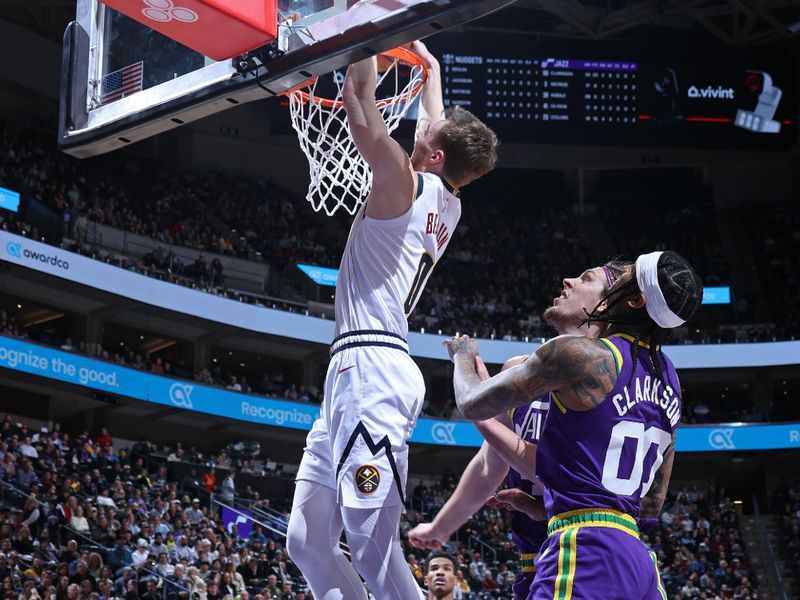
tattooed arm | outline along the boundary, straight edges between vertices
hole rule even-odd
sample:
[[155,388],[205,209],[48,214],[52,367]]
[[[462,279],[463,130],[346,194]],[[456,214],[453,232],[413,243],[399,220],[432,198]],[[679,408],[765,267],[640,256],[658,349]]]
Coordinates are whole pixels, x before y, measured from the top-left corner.
[[456,402],[463,416],[471,420],[485,420],[511,408],[522,405],[548,392],[557,391],[561,402],[568,408],[574,410],[587,410],[599,404],[615,384],[617,376],[612,354],[602,342],[591,338],[579,336],[560,336],[543,345],[522,364],[503,372],[483,382],[476,371],[477,343],[465,335],[445,343],[455,366],[454,375],[454,386]]
[[662,465],[656,474],[653,483],[648,492],[640,501],[640,518],[658,518],[662,510],[668,489],[673,466],[676,432],[673,432],[672,439],[672,443],[666,451]]

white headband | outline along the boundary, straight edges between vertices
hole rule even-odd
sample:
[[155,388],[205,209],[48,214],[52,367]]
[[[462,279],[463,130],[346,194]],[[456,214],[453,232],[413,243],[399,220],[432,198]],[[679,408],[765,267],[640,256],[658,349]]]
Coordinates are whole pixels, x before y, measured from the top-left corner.
[[646,309],[648,314],[660,327],[669,329],[677,327],[685,323],[685,320],[676,315],[668,306],[658,283],[658,261],[663,252],[654,252],[641,255],[636,260],[635,267],[638,286],[646,301]]

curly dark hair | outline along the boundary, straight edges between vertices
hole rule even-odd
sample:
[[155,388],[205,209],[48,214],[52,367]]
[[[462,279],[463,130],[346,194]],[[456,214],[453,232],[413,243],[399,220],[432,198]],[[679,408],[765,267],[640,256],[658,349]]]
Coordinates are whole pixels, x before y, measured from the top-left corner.
[[[646,305],[634,310],[627,305],[627,300],[634,298],[642,293],[639,287],[634,266],[631,279],[624,283],[613,286],[592,311],[588,313],[584,323],[599,322],[618,325],[627,328],[634,336],[634,342],[631,346],[631,356],[634,368],[638,360],[640,339],[648,339],[650,344],[649,355],[660,380],[666,385],[674,385],[671,381],[665,380],[662,364],[666,363],[660,346],[670,338],[671,330],[663,328],[654,322],[647,312]],[[666,251],[658,259],[658,282],[669,309],[685,321],[689,321],[696,312],[702,301],[703,284],[699,276],[685,258],[673,251]],[[604,302],[608,305],[604,311],[597,312]]]

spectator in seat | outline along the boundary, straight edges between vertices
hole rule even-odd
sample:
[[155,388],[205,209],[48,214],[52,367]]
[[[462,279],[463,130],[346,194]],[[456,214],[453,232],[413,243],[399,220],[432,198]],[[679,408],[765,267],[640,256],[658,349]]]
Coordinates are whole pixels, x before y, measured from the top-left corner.
[[79,599],[82,600],[89,600],[94,588],[93,584],[88,580],[83,580],[79,585],[80,592]]
[[173,563],[176,563],[184,561],[191,563],[196,559],[196,555],[192,547],[188,545],[188,540],[185,535],[181,535],[178,540],[178,542],[173,550],[172,550],[170,558]]
[[21,524],[28,527],[33,537],[37,537],[41,528],[40,521],[41,514],[37,500],[33,496],[26,499],[24,504]]
[[208,581],[207,588],[207,600],[221,600],[222,596],[221,596],[217,582],[213,580]]
[[257,590],[261,579],[259,572],[257,559],[254,557],[250,557],[246,564],[241,564],[238,570],[244,581],[245,585],[248,589]]
[[208,266],[204,254],[201,252],[195,261],[192,265],[191,270],[193,275],[198,278],[205,277],[208,275]]
[[514,573],[515,572],[509,569],[509,565],[506,563],[501,563],[497,577],[497,584],[503,594],[511,593],[513,584],[516,578]]
[[189,596],[189,592],[192,585],[185,575],[185,567],[181,564],[177,564],[172,575],[166,578],[164,589],[164,600],[188,600]]
[[115,574],[120,572],[122,568],[130,566],[133,561],[132,551],[128,548],[124,531],[118,531],[115,546],[109,554],[109,564]]
[[24,456],[33,460],[35,460],[39,458],[38,452],[32,444],[31,436],[25,436],[21,444],[17,447],[18,451]]
[[166,579],[172,575],[173,575],[175,567],[169,563],[168,556],[167,552],[162,552],[157,555],[157,561],[155,567],[155,571],[162,579]]
[[24,492],[30,492],[32,485],[39,482],[35,472],[29,459],[26,458],[21,461],[20,467],[16,471],[17,486]]
[[200,509],[200,502],[199,498],[194,498],[192,501],[191,506],[184,511],[184,515],[189,522],[189,523],[194,525],[199,523],[204,517],[203,513]]
[[98,444],[102,447],[109,446],[113,446],[113,440],[112,436],[111,436],[108,431],[106,427],[101,428],[101,433],[97,436],[96,440]]
[[257,543],[263,546],[267,543],[267,537],[263,534],[261,526],[255,523],[251,532],[248,536],[248,544],[253,545]]
[[81,585],[84,581],[88,580],[93,588],[96,580],[89,571],[88,565],[85,560],[81,559],[77,563],[75,567],[75,573],[70,578],[70,583]]
[[78,585],[73,583],[68,586],[67,591],[67,600],[79,600],[80,596],[80,589]]
[[[201,489],[200,480],[198,476],[195,468],[191,468],[189,473],[183,477],[182,482],[183,487],[187,489]],[[189,457],[188,460],[192,460]],[[198,501],[199,504],[199,498]]]
[[292,583],[289,581],[285,581],[282,585],[280,596],[276,596],[281,600],[296,600],[296,596],[292,589]]
[[163,541],[163,535],[161,531],[156,531],[153,535],[153,541],[149,548],[150,555],[158,558],[161,554],[168,555],[169,550],[166,545]]
[[224,269],[222,264],[220,260],[216,257],[211,261],[210,271],[211,285],[215,287],[223,287],[224,278],[223,273]]
[[271,598],[280,599],[280,590],[278,587],[278,582],[277,578],[274,574],[270,574],[267,578],[266,585],[263,591],[264,594]]
[[201,485],[204,490],[210,493],[214,493],[217,483],[217,478],[213,470],[211,470],[203,474],[201,478]]
[[160,357],[156,357],[154,361],[151,364],[150,372],[154,374],[163,374],[165,371],[162,359]]
[[487,569],[482,580],[482,587],[484,594],[498,595],[500,591],[499,587],[495,579],[493,578],[491,570]]
[[110,492],[108,488],[104,488],[97,497],[96,501],[99,506],[102,506],[112,508],[116,507],[114,500],[110,496]]
[[76,506],[69,522],[70,527],[76,531],[84,535],[89,535],[90,531],[90,526],[83,512],[83,508],[80,506]]
[[234,472],[230,471],[226,476],[222,483],[220,495],[223,501],[227,503],[233,503],[235,497],[235,493]]
[[162,600],[162,599],[157,589],[157,581],[151,579],[146,582],[146,592],[142,595],[140,597],[141,600]]
[[415,554],[408,554],[406,558],[408,566],[418,585],[421,587],[424,585],[425,576],[422,568],[417,561]]
[[78,560],[80,556],[78,552],[78,544],[76,540],[70,539],[67,543],[66,547],[61,553],[58,558],[59,562],[68,564],[68,565]]
[[230,572],[227,571],[222,573],[220,577],[219,590],[220,596],[223,597],[229,596],[233,598],[238,595],[238,591],[234,583]]

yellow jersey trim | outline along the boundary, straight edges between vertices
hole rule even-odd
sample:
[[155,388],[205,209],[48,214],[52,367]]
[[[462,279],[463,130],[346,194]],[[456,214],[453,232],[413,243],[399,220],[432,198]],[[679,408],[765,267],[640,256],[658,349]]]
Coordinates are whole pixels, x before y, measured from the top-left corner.
[[599,527],[617,529],[639,539],[638,527],[634,518],[627,514],[611,509],[580,509],[559,514],[551,518],[548,524],[548,535],[571,530],[581,527]]
[[617,376],[621,371],[623,362],[623,358],[619,350],[610,340],[603,338],[599,338],[599,341],[608,347],[612,354],[614,358],[615,365]]
[[[632,343],[636,341],[634,337],[628,334],[621,333],[619,334],[614,334],[614,336],[620,337]],[[650,349],[650,344],[639,340],[638,345],[647,349]]]
[[549,521],[550,524],[556,521],[556,520],[569,518],[590,513],[601,513],[615,516],[629,522],[634,525],[636,525],[636,519],[630,515],[610,508],[585,508],[565,512],[554,515]]
[[555,391],[551,391],[551,395],[553,400],[561,412],[565,414],[567,413],[567,409],[563,405],[559,399]]
[[523,573],[535,573],[536,570],[534,562],[537,555],[537,553],[520,553],[519,556],[519,561],[520,571]]

